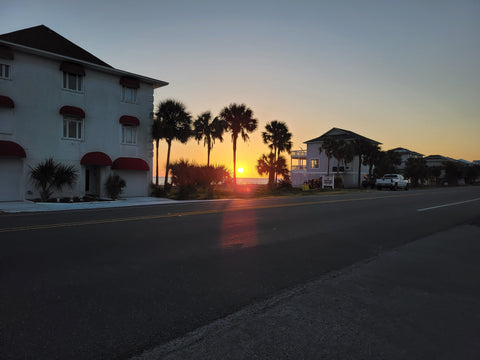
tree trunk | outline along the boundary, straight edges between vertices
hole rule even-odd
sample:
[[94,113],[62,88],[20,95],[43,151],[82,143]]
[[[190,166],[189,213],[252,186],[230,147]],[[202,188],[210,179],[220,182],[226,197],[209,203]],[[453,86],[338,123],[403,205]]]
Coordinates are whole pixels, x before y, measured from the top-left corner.
[[236,180],[236,153],[237,137],[233,137],[232,139],[233,143],[233,160],[234,164],[233,169],[234,183],[235,187],[237,183]]
[[165,174],[164,185],[164,190],[167,191],[168,179],[169,165],[170,155],[171,145],[171,141],[167,140],[168,147],[167,154],[167,158]]
[[157,140],[155,145],[156,149],[156,181],[155,183],[157,187],[159,183],[158,181],[159,175],[159,169],[158,164],[159,162],[158,157],[159,141],[160,140]]
[[210,156],[211,146],[210,139],[208,139],[207,142],[207,167],[209,167],[210,160]]
[[[276,174],[275,167],[275,163],[270,163],[269,176],[268,184],[271,189],[274,187],[275,175]],[[271,160],[271,157],[270,158]]]
[[327,176],[329,176],[330,164],[330,157],[326,158],[328,159],[327,164]]
[[361,154],[359,154],[359,158],[357,159],[359,159],[358,172],[358,188],[361,188],[361,179],[360,181],[361,175],[361,164],[362,166]]
[[274,183],[276,187],[277,183],[278,173],[277,169],[278,171],[277,164],[278,166],[279,153],[280,153],[278,149],[276,150],[275,161],[275,178]]

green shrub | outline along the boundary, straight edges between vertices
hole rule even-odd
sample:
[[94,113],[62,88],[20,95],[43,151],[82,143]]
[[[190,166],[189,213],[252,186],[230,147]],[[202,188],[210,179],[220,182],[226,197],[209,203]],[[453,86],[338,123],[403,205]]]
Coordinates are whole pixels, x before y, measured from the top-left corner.
[[195,194],[198,190],[202,190],[213,196],[213,187],[216,185],[223,184],[229,178],[229,174],[224,166],[200,166],[194,163],[190,163],[186,160],[183,159],[170,165],[170,168],[172,176],[172,183],[177,189],[177,198],[184,199],[190,197]]
[[105,190],[110,198],[115,201],[121,193],[122,193],[123,189],[126,185],[126,182],[117,174],[113,173],[111,174],[110,174],[105,183]]
[[75,182],[77,178],[77,170],[71,165],[65,165],[54,161],[53,158],[49,158],[30,169],[30,176],[34,184],[39,190],[41,198],[41,201],[48,201],[53,192],[53,188],[59,190],[60,192],[65,185],[72,186]]

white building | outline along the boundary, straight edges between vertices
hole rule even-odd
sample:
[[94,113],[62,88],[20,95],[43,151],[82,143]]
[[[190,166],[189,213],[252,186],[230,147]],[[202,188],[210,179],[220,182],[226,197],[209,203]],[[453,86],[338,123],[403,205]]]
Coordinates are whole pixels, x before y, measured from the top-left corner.
[[[336,175],[338,170],[339,175],[341,175],[344,187],[354,187],[358,186],[359,161],[358,156],[355,156],[352,162],[344,164],[333,157],[330,160],[330,168],[328,167],[329,161],[324,151],[320,152],[319,150],[325,138],[330,138],[352,142],[358,140],[362,140],[375,145],[380,145],[381,143],[362,136],[351,131],[336,128],[332,128],[331,130],[316,138],[304,142],[307,146],[307,150],[295,150],[291,152],[291,180],[293,186],[300,186],[306,181],[318,179],[328,174],[332,175]],[[360,165],[360,182],[368,173],[368,166]]]
[[63,193],[54,195],[70,197],[87,195],[105,196],[104,183],[109,173],[116,172],[126,181],[124,196],[147,196],[152,177],[152,144],[151,131],[153,104],[153,90],[169,83],[119,70],[112,67],[50,29],[42,25],[35,27],[0,35],[0,201],[20,200],[39,197],[30,179],[30,168],[50,157],[63,164],[76,166],[79,178],[73,188],[64,188]]
[[401,158],[401,164],[397,166],[397,170],[402,173],[404,172],[406,165],[407,160],[410,158],[423,158],[424,155],[414,151],[412,151],[408,149],[400,147],[398,147],[391,150],[399,154]]

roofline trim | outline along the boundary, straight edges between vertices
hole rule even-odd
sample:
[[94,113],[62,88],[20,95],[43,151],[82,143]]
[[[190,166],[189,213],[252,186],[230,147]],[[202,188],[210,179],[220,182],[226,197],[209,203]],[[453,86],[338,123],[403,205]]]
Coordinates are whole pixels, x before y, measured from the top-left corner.
[[164,81],[144,76],[110,67],[103,66],[74,58],[26,46],[10,42],[4,40],[0,40],[0,44],[10,46],[24,52],[42,56],[53,59],[74,62],[84,65],[88,68],[103,72],[120,76],[134,77],[138,79],[142,82],[153,85],[154,89],[169,85],[169,83]]

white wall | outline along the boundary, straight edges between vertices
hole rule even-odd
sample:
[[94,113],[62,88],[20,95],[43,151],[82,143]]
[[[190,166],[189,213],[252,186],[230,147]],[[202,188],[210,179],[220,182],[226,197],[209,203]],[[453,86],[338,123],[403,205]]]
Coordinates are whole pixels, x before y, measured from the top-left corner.
[[[29,180],[29,168],[50,157],[62,163],[74,165],[78,170],[79,180],[73,189],[65,191],[65,196],[84,196],[85,167],[80,165],[81,158],[88,152],[101,151],[110,156],[112,161],[119,157],[137,157],[145,160],[152,169],[152,144],[150,130],[152,122],[150,114],[153,110],[153,86],[142,82],[137,92],[137,104],[121,102],[122,87],[119,82],[121,75],[113,75],[85,68],[86,73],[83,83],[84,93],[76,93],[62,89],[63,73],[59,70],[61,62],[15,51],[15,59],[10,61],[12,76],[11,80],[0,80],[0,95],[9,96],[15,103],[15,109],[2,109],[2,114],[6,111],[13,116],[13,126],[11,119],[0,126],[0,139],[16,142],[25,149],[27,156],[24,160],[22,180],[23,184],[22,200],[31,190],[35,195],[27,195],[28,199],[39,195]],[[63,117],[58,110],[65,105],[80,107],[85,111],[84,128],[84,141],[62,140]],[[118,119],[123,115],[130,115],[139,118],[140,122],[137,132],[138,140],[136,145],[121,145],[121,126]],[[151,170],[145,173],[146,184],[142,185],[141,194],[145,193],[144,188],[150,186]],[[14,126],[10,131],[1,129]]]

